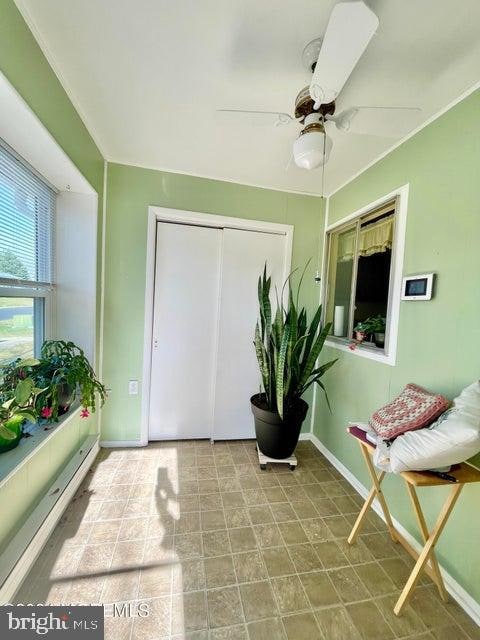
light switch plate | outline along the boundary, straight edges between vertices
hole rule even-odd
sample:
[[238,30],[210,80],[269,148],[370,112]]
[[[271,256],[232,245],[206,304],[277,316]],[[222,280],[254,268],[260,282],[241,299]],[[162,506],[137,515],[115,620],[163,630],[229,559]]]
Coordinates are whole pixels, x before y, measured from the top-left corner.
[[138,380],[130,380],[129,382],[128,389],[129,395],[137,395],[138,393]]

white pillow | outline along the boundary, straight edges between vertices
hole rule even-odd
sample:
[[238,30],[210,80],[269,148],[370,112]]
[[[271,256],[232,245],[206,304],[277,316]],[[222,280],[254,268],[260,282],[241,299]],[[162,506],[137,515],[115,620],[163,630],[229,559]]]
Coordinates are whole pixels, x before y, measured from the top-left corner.
[[442,415],[438,420],[427,428],[408,432],[396,438],[390,447],[389,453],[391,471],[398,473],[407,470],[421,470],[436,469],[463,462],[480,451],[480,380],[464,389],[460,395],[454,400],[453,407]]

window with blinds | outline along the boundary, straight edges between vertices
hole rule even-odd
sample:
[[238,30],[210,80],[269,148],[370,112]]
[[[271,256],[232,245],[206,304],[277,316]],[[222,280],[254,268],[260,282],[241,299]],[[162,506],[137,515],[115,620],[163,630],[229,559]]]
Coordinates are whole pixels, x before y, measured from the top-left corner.
[[45,336],[45,327],[49,325],[50,299],[54,283],[54,240],[56,193],[43,179],[5,144],[0,139],[0,365],[19,358],[26,358],[38,355]]
[[0,145],[0,284],[4,284],[33,286],[37,288],[50,286],[54,281],[54,229],[56,192],[19,158],[3,145]]

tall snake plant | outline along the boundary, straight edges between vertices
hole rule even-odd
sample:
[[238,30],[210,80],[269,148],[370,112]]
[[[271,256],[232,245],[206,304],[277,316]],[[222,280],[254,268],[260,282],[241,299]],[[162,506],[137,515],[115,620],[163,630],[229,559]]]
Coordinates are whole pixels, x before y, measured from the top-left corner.
[[[260,320],[256,323],[254,344],[261,374],[263,389],[269,411],[277,411],[282,419],[297,402],[312,384],[318,384],[325,394],[328,405],[330,407],[326,390],[321,380],[326,371],[335,364],[336,359],[317,367],[315,366],[331,327],[331,322],[321,326],[321,304],[317,309],[311,322],[309,324],[305,308],[299,309],[298,304],[299,293],[308,263],[300,279],[295,300],[290,286],[286,309],[283,303],[283,290],[279,300],[277,293],[276,310],[273,317],[270,299],[271,277],[267,277],[267,265],[258,281],[258,296],[260,312]],[[283,287],[289,286],[289,277]]]

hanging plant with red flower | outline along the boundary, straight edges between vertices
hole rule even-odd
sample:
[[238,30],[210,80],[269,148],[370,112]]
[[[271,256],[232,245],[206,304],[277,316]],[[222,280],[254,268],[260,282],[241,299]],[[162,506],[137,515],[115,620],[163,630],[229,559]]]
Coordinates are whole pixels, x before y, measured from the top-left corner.
[[42,397],[42,405],[39,409],[41,417],[50,422],[56,421],[60,415],[67,412],[73,403],[78,401],[82,408],[81,417],[87,417],[96,410],[97,400],[103,405],[107,396],[105,387],[97,377],[83,350],[72,342],[57,340],[44,341],[41,351],[40,364],[35,373],[38,386],[47,387],[47,391]]

